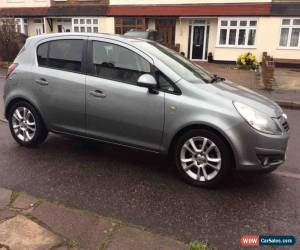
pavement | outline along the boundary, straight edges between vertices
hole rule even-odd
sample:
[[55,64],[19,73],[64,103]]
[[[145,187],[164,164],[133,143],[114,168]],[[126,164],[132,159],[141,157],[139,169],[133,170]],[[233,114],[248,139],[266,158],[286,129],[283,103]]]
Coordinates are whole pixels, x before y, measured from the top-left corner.
[[[291,125],[291,135],[286,163],[271,175],[253,175],[235,174],[219,189],[207,190],[194,187],[182,182],[171,163],[157,155],[94,142],[51,134],[43,145],[35,149],[29,149],[18,146],[11,137],[7,123],[0,122],[0,186],[19,192],[25,192],[44,201],[38,206],[32,202],[35,213],[27,215],[20,211],[11,223],[21,228],[26,225],[26,218],[41,226],[35,232],[43,232],[42,228],[53,234],[43,233],[47,238],[60,237],[62,246],[75,247],[81,242],[80,247],[89,248],[86,238],[89,234],[74,232],[69,234],[64,232],[83,224],[80,220],[81,216],[62,215],[53,208],[57,203],[69,207],[86,211],[106,220],[122,221],[125,229],[118,234],[120,240],[116,242],[115,249],[134,249],[131,244],[129,248],[121,247],[128,237],[124,232],[127,227],[139,228],[140,226],[147,229],[153,238],[144,237],[130,229],[130,237],[137,239],[141,238],[155,250],[155,241],[160,242],[156,237],[188,243],[195,240],[208,242],[215,249],[240,249],[240,235],[280,234],[293,235],[300,241],[300,175],[298,146],[300,142],[300,111],[286,109]],[[0,195],[0,201],[5,205],[13,194],[8,193]],[[70,225],[63,220],[67,218],[75,223]],[[296,246],[288,249],[300,249],[299,241]],[[64,225],[63,230],[58,226],[59,222]],[[148,249],[144,245],[139,249]],[[4,224],[3,230],[9,226]],[[20,231],[19,235],[26,234]]]
[[120,221],[102,217],[92,213],[65,207],[61,205],[45,201],[24,193],[17,193],[7,189],[0,188],[0,250],[65,250],[70,249],[77,250],[90,249],[101,250],[99,249],[116,250],[122,249],[127,250],[153,249],[172,250],[188,250],[188,245],[177,240],[147,231],[142,228],[124,224]]

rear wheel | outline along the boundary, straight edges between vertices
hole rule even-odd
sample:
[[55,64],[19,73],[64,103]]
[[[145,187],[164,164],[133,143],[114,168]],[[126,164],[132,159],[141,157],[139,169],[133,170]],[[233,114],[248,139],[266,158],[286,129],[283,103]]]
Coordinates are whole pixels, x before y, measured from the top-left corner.
[[32,105],[24,101],[21,101],[14,104],[11,108],[9,114],[9,124],[11,132],[14,138],[20,145],[30,147],[36,146],[41,143],[47,138],[48,132],[39,114]]
[[220,136],[210,130],[202,129],[194,129],[184,134],[178,139],[175,149],[175,156],[174,156],[177,169],[180,174],[185,180],[194,185],[204,187],[212,187],[216,186],[226,178],[231,168],[232,160],[231,154],[228,146]]

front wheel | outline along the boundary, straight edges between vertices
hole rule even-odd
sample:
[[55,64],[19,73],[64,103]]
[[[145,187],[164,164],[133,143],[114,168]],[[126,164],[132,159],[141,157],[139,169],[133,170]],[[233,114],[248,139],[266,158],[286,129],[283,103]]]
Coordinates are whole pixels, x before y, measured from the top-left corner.
[[175,156],[174,156],[177,169],[181,176],[189,183],[197,186],[206,187],[212,187],[216,186],[225,179],[229,172],[232,164],[232,160],[231,153],[228,146],[220,136],[210,130],[202,129],[194,129],[184,134],[178,139],[175,149]]
[[21,101],[14,104],[11,108],[9,112],[9,124],[11,132],[14,138],[19,144],[23,146],[32,147],[36,146],[41,143],[47,138],[48,132],[39,114],[32,105],[24,101]]

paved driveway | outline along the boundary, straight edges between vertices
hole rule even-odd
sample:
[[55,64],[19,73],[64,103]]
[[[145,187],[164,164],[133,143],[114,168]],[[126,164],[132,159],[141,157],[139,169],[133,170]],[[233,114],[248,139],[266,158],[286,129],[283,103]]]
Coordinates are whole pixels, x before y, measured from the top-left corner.
[[[193,187],[186,184],[178,177],[171,164],[158,156],[143,152],[92,142],[54,135],[50,135],[47,141],[37,149],[28,149],[18,146],[10,136],[7,124],[0,122],[0,186],[20,191],[24,191],[36,196],[60,202],[66,205],[89,210],[99,214],[118,218],[128,222],[148,227],[153,231],[174,236],[184,241],[199,240],[208,240],[211,244],[219,249],[239,249],[240,236],[244,234],[295,234],[300,240],[300,172],[299,168],[300,156],[299,152],[300,138],[300,111],[287,111],[290,118],[292,129],[292,138],[289,146],[288,161],[280,170],[273,174],[262,176],[236,175],[227,182],[221,189],[211,190],[206,190]],[[279,175],[279,171],[286,172]]]

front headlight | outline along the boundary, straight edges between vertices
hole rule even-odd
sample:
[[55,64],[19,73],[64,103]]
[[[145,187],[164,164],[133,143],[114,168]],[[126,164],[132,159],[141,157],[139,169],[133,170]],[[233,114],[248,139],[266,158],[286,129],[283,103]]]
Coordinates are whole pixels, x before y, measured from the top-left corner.
[[260,112],[253,108],[247,105],[237,102],[232,102],[239,113],[247,122],[250,126],[259,131],[264,133],[273,134],[281,134],[281,129],[273,119],[267,115],[261,112]]

